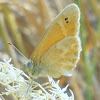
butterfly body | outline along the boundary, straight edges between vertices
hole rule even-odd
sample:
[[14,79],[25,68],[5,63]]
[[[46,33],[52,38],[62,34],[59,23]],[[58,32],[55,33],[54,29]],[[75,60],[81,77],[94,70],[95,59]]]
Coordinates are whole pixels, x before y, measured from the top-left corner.
[[44,76],[48,75],[54,78],[57,78],[61,76],[62,75],[66,75],[70,76],[72,72],[73,68],[75,68],[76,64],[79,59],[80,54],[81,50],[81,45],[80,40],[78,35],[79,33],[79,28],[80,24],[79,23],[80,17],[80,13],[79,9],[76,4],[72,4],[68,6],[54,19],[54,20],[46,31],[44,35],[43,36],[35,49],[31,58],[26,65],[25,65],[29,73],[30,74],[35,78],[42,76]]

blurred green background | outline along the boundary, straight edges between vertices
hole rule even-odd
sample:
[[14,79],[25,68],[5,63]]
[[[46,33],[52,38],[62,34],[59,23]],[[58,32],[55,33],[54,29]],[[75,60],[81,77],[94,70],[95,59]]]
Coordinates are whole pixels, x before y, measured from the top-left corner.
[[60,79],[60,83],[58,84],[62,87],[66,86],[66,84],[69,84],[69,87],[73,92],[75,96],[75,100],[99,100],[100,98],[100,47],[100,1],[98,0],[0,0],[0,61],[3,61],[3,59],[7,59],[12,58],[12,62],[15,66],[19,67],[25,60],[16,50],[6,43],[10,42],[11,43],[12,43],[29,59],[32,54],[33,51],[39,40],[49,25],[57,14],[66,6],[72,3],[76,3],[79,7],[81,11],[80,30],[80,35],[82,47],[81,57],[76,69],[73,72],[73,73],[72,77],[68,77],[62,76]]

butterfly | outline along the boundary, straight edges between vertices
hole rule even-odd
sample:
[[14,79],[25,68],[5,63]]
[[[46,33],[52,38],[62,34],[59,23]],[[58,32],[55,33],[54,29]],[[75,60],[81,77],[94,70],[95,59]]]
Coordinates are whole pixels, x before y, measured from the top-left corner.
[[28,72],[33,78],[37,78],[42,76],[44,77],[48,75],[49,76],[54,78],[58,78],[62,75],[69,76],[72,74],[72,70],[75,68],[78,61],[80,57],[81,48],[81,44],[80,39],[78,35],[79,34],[80,22],[80,11],[77,5],[75,4],[70,4],[61,11],[53,21],[46,31],[37,45],[33,53],[31,58],[24,65]]

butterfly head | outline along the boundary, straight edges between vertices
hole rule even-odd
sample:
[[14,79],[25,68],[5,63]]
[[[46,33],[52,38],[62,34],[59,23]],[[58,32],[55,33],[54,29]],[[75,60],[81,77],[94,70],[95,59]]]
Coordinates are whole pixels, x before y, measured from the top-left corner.
[[[25,64],[24,62],[23,68],[24,66],[25,71],[27,71],[29,75],[30,73],[31,77],[34,73],[33,74],[34,70],[35,67],[33,62],[31,61],[33,60],[28,60]],[[32,73],[32,71],[33,71],[33,72]]]
[[29,68],[32,68],[33,66],[32,62],[30,60],[27,64],[28,69]]
[[33,64],[31,60],[28,60],[24,65],[25,70],[26,69],[29,68],[33,68],[34,65]]
[[33,78],[34,79],[38,78],[41,72],[41,68],[40,70],[39,65],[36,64],[32,61],[34,60],[28,60],[24,65],[25,70],[28,72],[29,76]]

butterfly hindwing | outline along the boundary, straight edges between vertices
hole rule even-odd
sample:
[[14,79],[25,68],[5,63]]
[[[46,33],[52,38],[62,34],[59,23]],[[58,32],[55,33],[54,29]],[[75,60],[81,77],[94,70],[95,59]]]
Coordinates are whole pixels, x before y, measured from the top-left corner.
[[80,44],[80,39],[75,36],[71,36],[67,38],[65,38],[56,44],[51,47],[50,48],[47,52],[46,51],[42,57],[41,56],[41,61],[40,66],[42,66],[42,68],[46,74],[55,78],[57,78],[61,76],[62,75],[71,75],[72,71],[72,70],[76,65],[76,64],[79,59],[80,51],[81,51]]

